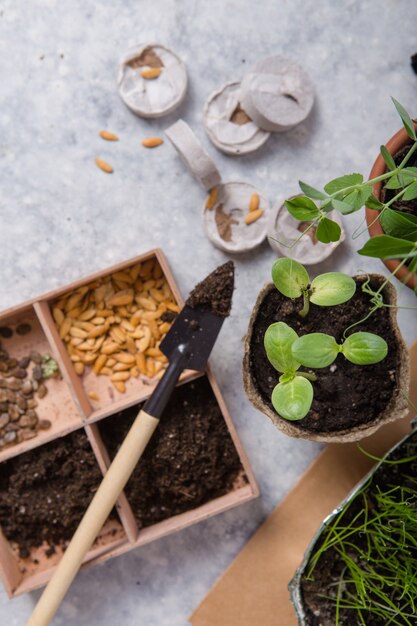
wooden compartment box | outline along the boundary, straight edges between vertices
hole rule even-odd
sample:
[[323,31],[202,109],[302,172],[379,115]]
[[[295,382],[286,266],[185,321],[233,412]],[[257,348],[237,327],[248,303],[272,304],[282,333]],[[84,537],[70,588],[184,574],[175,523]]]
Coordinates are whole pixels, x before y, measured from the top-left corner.
[[[112,267],[0,314],[0,339],[2,349],[18,361],[34,351],[40,354],[49,353],[59,364],[61,376],[49,378],[45,383],[47,394],[37,401],[36,411],[39,420],[48,421],[48,428],[37,429],[36,435],[18,442],[2,443],[0,450],[0,475],[10,459],[77,431],[86,433],[100,471],[104,475],[110,463],[110,455],[103,442],[98,421],[141,403],[149,397],[166,365],[162,364],[156,373],[152,368],[159,361],[151,358],[151,370],[144,368],[143,359],[139,363],[143,371],[137,371],[136,356],[149,334],[146,329],[148,321],[142,322],[142,334],[139,325],[136,354],[131,340],[127,348],[123,341],[114,354],[132,354],[136,359],[129,370],[120,367],[117,371],[132,373],[119,391],[108,376],[93,370],[97,359],[89,349],[96,347],[91,340],[84,348],[91,361],[76,372],[79,351],[69,353],[68,345],[73,337],[76,349],[89,339],[89,324],[75,326],[87,332],[87,336],[77,331],[74,336],[62,329],[63,317],[91,322],[103,313],[112,318],[103,306],[124,297],[128,303],[133,291],[133,303],[112,308],[111,315],[120,313],[121,322],[130,318],[138,307],[150,322],[149,326],[155,335],[150,350],[151,355],[158,355],[158,344],[169,325],[156,318],[168,303],[173,313],[182,306],[183,302],[167,262],[161,250],[155,249],[143,255]],[[218,404],[241,464],[241,470],[229,492],[194,508],[140,529],[127,497],[122,492],[117,503],[115,516],[105,524],[99,536],[84,560],[84,566],[95,564],[176,531],[256,497],[259,491],[217,383],[208,369],[205,374],[191,371],[184,372],[178,385],[187,385],[203,375],[207,377],[213,393],[213,401]],[[56,552],[47,558],[45,545],[32,550],[23,559],[16,544],[10,543],[0,529],[0,570],[8,596],[13,597],[47,584],[62,553],[61,547],[56,545]],[[104,285],[108,292],[103,301],[97,303],[97,311],[89,312],[93,296],[88,294]],[[114,325],[108,324],[103,342],[112,340],[111,330],[117,325],[132,335],[132,327],[115,320]],[[148,304],[140,299],[151,293],[158,297],[158,293],[149,289],[158,289],[167,296],[161,304],[157,300]],[[112,278],[113,293],[109,286],[109,277],[117,275],[117,280]],[[33,373],[33,363],[27,369],[29,378]],[[27,327],[25,333],[16,332],[23,326]],[[83,305],[77,309],[77,301],[81,298]],[[147,294],[141,293],[144,285],[148,288]]]

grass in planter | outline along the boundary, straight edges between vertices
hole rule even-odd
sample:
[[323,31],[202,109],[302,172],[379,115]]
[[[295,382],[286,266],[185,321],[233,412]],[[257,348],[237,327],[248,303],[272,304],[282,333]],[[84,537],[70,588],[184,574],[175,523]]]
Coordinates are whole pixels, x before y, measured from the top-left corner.
[[334,561],[339,576],[332,569],[334,581],[329,585],[332,592],[326,594],[317,592],[316,597],[326,601],[330,604],[333,614],[331,623],[337,626],[348,623],[364,626],[383,625],[414,626],[417,608],[417,479],[415,475],[417,455],[409,455],[399,461],[385,461],[383,465],[394,466],[395,480],[383,485],[373,476],[347,506],[342,513],[335,518],[327,529],[321,544],[311,558],[305,581],[318,582],[326,558]]

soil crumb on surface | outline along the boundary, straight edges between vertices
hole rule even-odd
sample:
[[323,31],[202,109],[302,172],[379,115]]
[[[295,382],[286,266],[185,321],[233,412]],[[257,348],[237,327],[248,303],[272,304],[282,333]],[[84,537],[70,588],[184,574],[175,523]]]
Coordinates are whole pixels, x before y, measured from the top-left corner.
[[[243,469],[216,399],[207,378],[202,377],[175,390],[155,432],[125,489],[128,500],[140,527],[145,527],[197,507],[231,491],[238,476],[240,481]],[[111,457],[114,457],[141,407],[134,406],[100,422],[100,432]]]
[[[70,540],[102,479],[102,475],[86,435],[83,431],[77,431],[67,436],[4,462],[0,466],[0,525],[7,539],[18,544],[21,558],[29,557],[30,549],[40,546],[44,541],[50,546],[45,555],[50,556],[54,551],[54,546]],[[110,517],[117,517],[114,512]]]
[[228,261],[215,270],[195,287],[190,294],[185,304],[193,308],[201,307],[208,310],[221,317],[227,317],[230,315],[234,285],[234,265],[232,261]]

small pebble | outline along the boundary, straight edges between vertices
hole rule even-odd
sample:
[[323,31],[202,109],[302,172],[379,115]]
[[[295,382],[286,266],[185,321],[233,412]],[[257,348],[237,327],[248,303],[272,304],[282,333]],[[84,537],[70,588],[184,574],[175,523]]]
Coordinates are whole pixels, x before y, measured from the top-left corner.
[[32,351],[30,354],[30,359],[36,364],[41,364],[42,360],[42,358],[39,352],[35,351]]
[[20,379],[12,379],[7,382],[7,388],[15,391],[19,391],[22,387],[22,380]]
[[28,356],[24,357],[19,361],[19,367],[25,369],[29,366],[30,362],[30,357]]
[[46,396],[48,391],[46,386],[42,383],[40,383],[38,388],[37,391],[37,395],[39,399],[41,399]]
[[7,432],[4,437],[4,442],[7,444],[13,443],[16,440],[17,436],[16,432],[14,431],[9,431],[11,432]]
[[19,409],[17,405],[11,404],[10,404],[8,408],[8,414],[11,420],[14,421],[18,420],[19,419],[21,414]]
[[39,382],[40,381],[43,379],[43,375],[41,366],[39,365],[35,365],[32,374],[34,380]]
[[0,429],[2,429],[9,423],[10,419],[9,414],[7,413],[2,413],[0,416]]
[[25,395],[29,395],[31,394],[33,390],[33,386],[32,381],[28,380],[25,380],[22,386],[22,391]]

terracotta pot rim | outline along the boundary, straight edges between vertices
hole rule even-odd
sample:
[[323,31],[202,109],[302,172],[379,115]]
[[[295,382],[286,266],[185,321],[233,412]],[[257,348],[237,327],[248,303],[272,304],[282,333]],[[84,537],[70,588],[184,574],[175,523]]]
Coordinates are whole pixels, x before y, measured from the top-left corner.
[[[410,371],[408,350],[397,323],[395,306],[397,302],[396,291],[395,287],[389,282],[386,287],[389,301],[392,306],[389,310],[390,320],[398,346],[397,368],[398,372],[397,385],[391,398],[384,410],[370,423],[365,423],[345,430],[313,432],[302,430],[280,416],[263,400],[255,385],[250,366],[250,345],[255,321],[260,308],[266,296],[276,288],[272,283],[267,283],[259,294],[252,312],[244,342],[243,375],[243,383],[245,392],[249,400],[259,411],[268,416],[277,428],[289,436],[321,442],[349,442],[358,441],[370,435],[377,430],[384,424],[403,418],[408,414],[408,407],[407,396],[409,387]],[[385,279],[383,275],[373,273],[366,276]],[[354,277],[358,278],[365,275],[361,274]]]
[[[406,132],[405,128],[402,128],[389,139],[389,141],[385,144],[391,155],[393,155],[406,145],[410,140]],[[376,219],[378,215],[378,211],[365,206],[366,219],[370,236],[374,237],[385,233],[379,220]],[[410,274],[409,270],[403,266],[396,272],[395,277],[412,289],[417,288],[417,273]],[[383,174],[387,168],[384,160],[381,154],[379,154],[372,167],[368,180]],[[398,267],[401,261],[394,259],[381,259],[390,272],[394,272]],[[379,199],[383,181],[373,184],[373,195]]]

